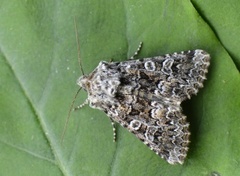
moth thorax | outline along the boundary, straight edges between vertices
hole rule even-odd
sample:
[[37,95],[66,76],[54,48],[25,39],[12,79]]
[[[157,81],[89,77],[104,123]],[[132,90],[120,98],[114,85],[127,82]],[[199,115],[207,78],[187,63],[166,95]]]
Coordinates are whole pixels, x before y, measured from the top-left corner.
[[108,96],[110,97],[114,97],[118,87],[120,83],[119,79],[120,78],[108,75],[101,74],[99,75],[95,75],[93,82],[92,80],[91,88],[94,92],[95,94]]

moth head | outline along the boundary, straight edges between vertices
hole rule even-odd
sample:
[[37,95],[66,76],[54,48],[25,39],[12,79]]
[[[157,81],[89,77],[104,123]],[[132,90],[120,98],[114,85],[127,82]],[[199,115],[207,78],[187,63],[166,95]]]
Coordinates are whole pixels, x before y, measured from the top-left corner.
[[77,85],[78,85],[84,89],[84,90],[88,90],[90,86],[90,84],[88,76],[84,75],[80,77],[79,77],[77,81]]

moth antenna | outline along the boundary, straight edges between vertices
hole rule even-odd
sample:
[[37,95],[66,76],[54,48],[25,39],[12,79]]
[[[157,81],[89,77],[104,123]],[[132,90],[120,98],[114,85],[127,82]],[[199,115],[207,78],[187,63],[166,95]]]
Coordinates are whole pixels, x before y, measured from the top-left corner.
[[62,145],[63,141],[67,128],[71,113],[72,112],[75,101],[79,93],[82,88],[83,87],[80,87],[74,97],[69,110],[68,115],[66,119],[65,126],[64,124],[64,129],[61,136],[61,143]]
[[80,54],[80,45],[78,33],[76,19],[76,17],[74,17],[75,31],[76,39],[78,54],[78,61],[80,69],[82,73],[83,76],[84,74],[84,73],[81,61]]

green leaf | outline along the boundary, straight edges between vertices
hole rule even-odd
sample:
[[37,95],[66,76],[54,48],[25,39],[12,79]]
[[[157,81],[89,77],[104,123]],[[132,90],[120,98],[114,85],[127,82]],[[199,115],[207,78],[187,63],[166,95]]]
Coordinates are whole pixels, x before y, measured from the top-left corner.
[[[226,2],[222,0],[218,1],[160,1],[156,0],[146,1],[126,0],[98,1],[94,0],[52,1],[38,1],[0,0],[0,121],[0,175],[104,175],[130,175],[168,176],[215,175],[237,175],[240,171],[239,167],[240,157],[240,142],[239,138],[240,128],[239,108],[240,104],[240,81],[238,68],[240,68],[239,29],[240,22],[239,15],[240,4],[233,0]],[[149,57],[184,50],[200,48],[209,52],[212,58],[207,80],[198,95],[183,103],[183,109],[188,118],[192,135],[187,158],[183,165],[170,165],[150,150],[133,135],[119,125],[117,127],[117,143],[112,142],[112,128],[108,117],[102,112],[91,108],[87,106],[71,115],[63,144],[61,144],[61,136],[72,99],[78,89],[75,83],[77,79],[81,74],[77,58],[77,47],[74,26],[74,16],[77,23],[79,36],[81,60],[86,74],[91,72],[101,60],[109,61],[112,59],[116,61],[125,60],[132,56],[142,40],[143,47],[138,58]],[[82,104],[87,96],[85,92],[81,91],[76,104]]]

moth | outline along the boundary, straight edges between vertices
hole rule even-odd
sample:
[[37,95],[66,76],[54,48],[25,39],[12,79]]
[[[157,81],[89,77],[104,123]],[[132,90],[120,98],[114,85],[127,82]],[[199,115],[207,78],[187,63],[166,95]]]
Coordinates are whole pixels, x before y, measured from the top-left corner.
[[[77,81],[77,84],[87,92],[88,96],[84,103],[75,109],[81,108],[88,103],[90,107],[104,111],[111,120],[114,126],[115,121],[132,133],[158,155],[171,164],[182,164],[187,155],[190,134],[189,129],[189,124],[186,120],[186,116],[182,113],[181,104],[185,99],[190,99],[193,94],[197,94],[198,90],[203,87],[203,81],[206,80],[206,76],[210,62],[210,55],[205,51],[200,49],[178,52],[180,53],[167,54],[163,56],[158,56],[134,60],[134,57],[140,52],[141,44],[136,53],[130,60],[119,62],[109,62],[103,61],[88,75],[83,74]],[[115,127],[114,130],[114,141],[115,139]]]

